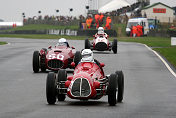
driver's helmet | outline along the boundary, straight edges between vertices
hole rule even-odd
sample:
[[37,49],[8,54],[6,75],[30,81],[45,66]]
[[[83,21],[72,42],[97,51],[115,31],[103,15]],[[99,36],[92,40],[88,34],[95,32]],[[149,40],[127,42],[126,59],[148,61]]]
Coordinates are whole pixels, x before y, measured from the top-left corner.
[[57,46],[65,46],[69,47],[69,45],[66,39],[64,38],[60,38],[58,41]]
[[103,27],[99,27],[98,30],[98,34],[104,34],[104,28]]
[[84,49],[81,54],[82,56],[81,62],[93,62],[94,61],[93,56],[93,52],[89,49]]

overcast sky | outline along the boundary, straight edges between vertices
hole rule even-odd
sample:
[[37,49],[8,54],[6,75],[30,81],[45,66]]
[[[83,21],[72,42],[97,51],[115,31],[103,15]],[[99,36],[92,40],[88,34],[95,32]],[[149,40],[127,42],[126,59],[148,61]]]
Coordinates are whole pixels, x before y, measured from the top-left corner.
[[[39,10],[43,13],[40,13],[44,16],[45,15],[56,15],[56,9],[59,9],[59,15],[74,15],[77,16],[81,14],[85,14],[86,13],[85,6],[88,5],[88,0],[0,0],[1,1],[0,10],[0,19],[2,19],[6,21],[22,21],[22,13],[24,12],[27,18],[28,17],[37,16]],[[162,2],[172,7],[172,6],[176,6],[176,1],[174,0],[151,0],[151,3],[158,2]],[[127,1],[131,4],[137,1],[135,0],[125,0]],[[73,8],[73,12],[72,12],[69,14],[69,8]]]

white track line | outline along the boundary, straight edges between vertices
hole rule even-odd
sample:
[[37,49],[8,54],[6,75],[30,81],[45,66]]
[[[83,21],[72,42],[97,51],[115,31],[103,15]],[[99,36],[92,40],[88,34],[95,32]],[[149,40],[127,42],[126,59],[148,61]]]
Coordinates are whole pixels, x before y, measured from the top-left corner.
[[146,47],[156,55],[158,56],[160,60],[164,63],[167,68],[176,79],[176,74],[172,69],[162,57],[155,51],[151,49],[151,48],[144,44],[145,48]]

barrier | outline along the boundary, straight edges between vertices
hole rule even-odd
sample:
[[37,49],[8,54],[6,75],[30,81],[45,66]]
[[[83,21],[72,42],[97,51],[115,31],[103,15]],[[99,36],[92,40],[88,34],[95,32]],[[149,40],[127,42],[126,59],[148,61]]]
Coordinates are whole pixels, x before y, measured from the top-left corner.
[[[97,32],[97,30],[78,30],[78,31],[77,35],[80,36],[92,36],[96,34]],[[117,37],[117,32],[114,30],[105,30],[105,31],[109,36],[113,37]]]
[[[49,30],[24,30],[8,31],[0,31],[0,34],[42,34],[57,35],[61,35],[76,36],[92,36],[96,34],[97,32],[97,30],[74,30],[66,29],[56,30],[53,29]],[[105,30],[106,33],[111,37],[117,37],[117,32],[114,30]]]

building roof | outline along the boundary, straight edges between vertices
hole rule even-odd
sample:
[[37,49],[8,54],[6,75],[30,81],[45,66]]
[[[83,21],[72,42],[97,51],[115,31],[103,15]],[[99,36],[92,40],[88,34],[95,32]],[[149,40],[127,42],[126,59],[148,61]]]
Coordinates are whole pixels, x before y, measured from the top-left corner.
[[173,8],[167,5],[160,2],[156,2],[158,3],[155,3],[151,5],[149,5],[143,8],[142,10],[145,9],[147,9],[155,6],[160,4],[173,10]]
[[112,0],[112,1],[106,4],[100,8],[99,9],[98,11],[101,13],[104,13],[113,11],[123,7],[129,6],[130,4],[124,0]]

